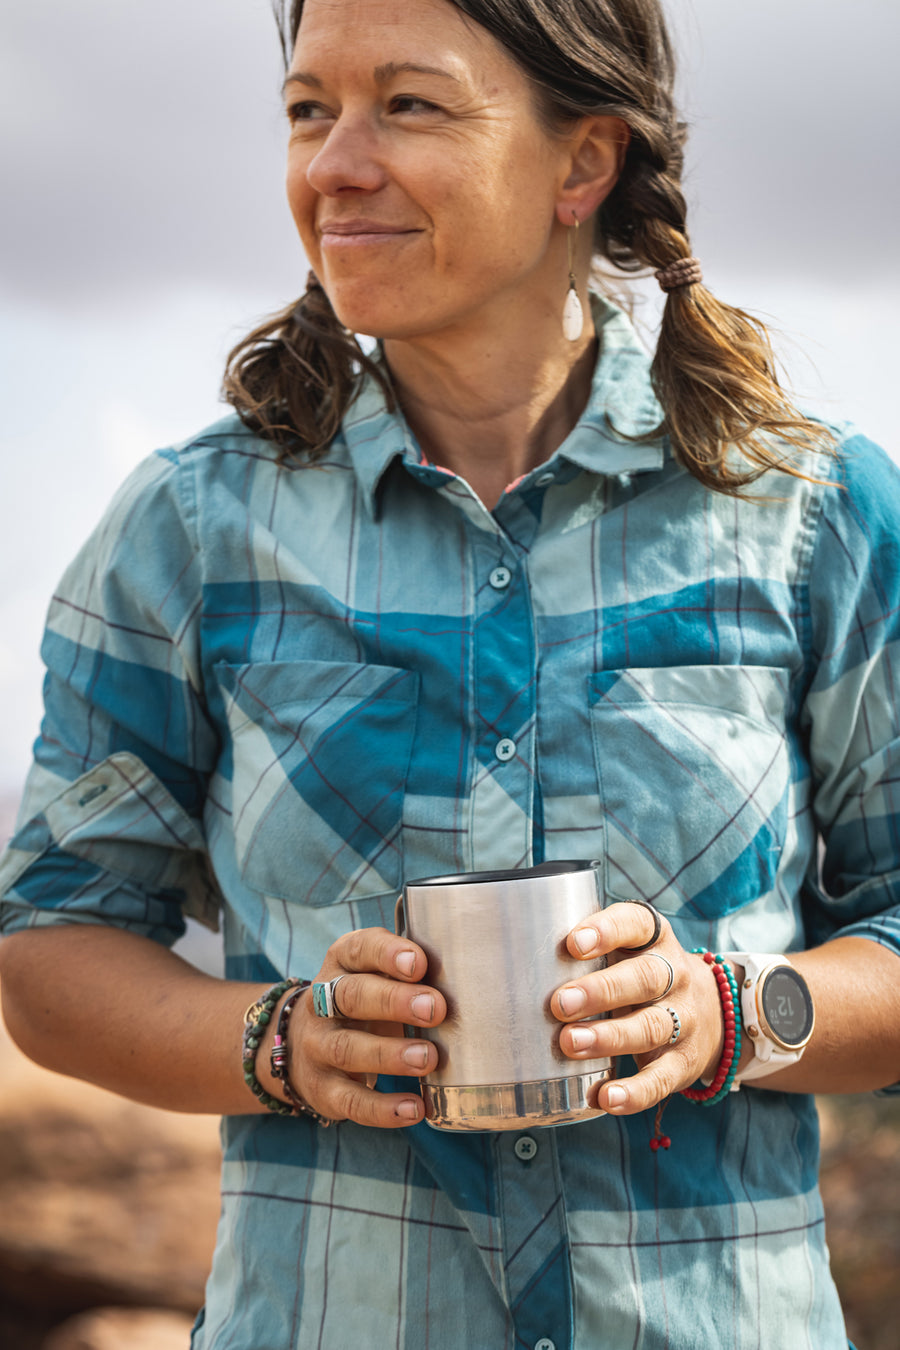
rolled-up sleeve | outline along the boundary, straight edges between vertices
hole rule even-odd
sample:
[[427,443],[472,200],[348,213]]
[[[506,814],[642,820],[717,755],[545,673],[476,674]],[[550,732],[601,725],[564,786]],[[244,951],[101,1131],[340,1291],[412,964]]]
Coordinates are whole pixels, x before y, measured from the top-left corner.
[[814,942],[851,934],[868,938],[900,953],[900,471],[883,453],[859,436],[844,445],[838,463],[840,487],[824,492],[809,576],[809,619],[812,674],[801,715],[813,776],[813,807],[823,843],[817,874],[809,877],[805,897],[807,931]]
[[0,932],[61,923],[110,923],[169,944],[183,934],[185,911],[214,926],[218,896],[208,868],[202,822],[206,786],[217,757],[217,736],[204,708],[198,637],[202,595],[200,555],[193,534],[190,492],[176,452],[163,452],[144,462],[121,488],[100,524],[64,576],[50,606],[42,652],[47,671],[44,689],[45,713],[14,836],[0,863]]

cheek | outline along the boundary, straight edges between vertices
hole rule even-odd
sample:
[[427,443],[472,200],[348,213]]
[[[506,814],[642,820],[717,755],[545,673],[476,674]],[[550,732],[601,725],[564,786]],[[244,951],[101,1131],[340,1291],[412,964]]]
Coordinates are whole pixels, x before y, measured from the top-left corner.
[[291,156],[288,161],[285,182],[287,200],[298,229],[303,229],[304,221],[311,216],[313,194],[309,186],[306,175],[307,163],[298,156]]

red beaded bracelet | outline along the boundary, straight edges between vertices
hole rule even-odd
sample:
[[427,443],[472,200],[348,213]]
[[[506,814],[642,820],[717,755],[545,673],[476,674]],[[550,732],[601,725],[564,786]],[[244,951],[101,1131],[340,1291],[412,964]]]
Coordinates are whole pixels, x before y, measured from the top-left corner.
[[741,1030],[738,1012],[738,994],[736,982],[730,967],[720,955],[701,949],[693,949],[695,954],[702,955],[703,960],[710,965],[717,982],[722,1007],[725,1033],[722,1056],[712,1081],[708,1087],[686,1089],[681,1094],[690,1101],[711,1106],[729,1093],[736,1074],[741,1046]]

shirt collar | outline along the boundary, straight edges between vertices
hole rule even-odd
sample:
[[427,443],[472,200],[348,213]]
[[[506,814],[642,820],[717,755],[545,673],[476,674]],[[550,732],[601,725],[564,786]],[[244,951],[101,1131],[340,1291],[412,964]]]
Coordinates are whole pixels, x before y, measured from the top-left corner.
[[[562,458],[590,472],[607,475],[643,472],[662,469],[667,451],[664,438],[637,441],[631,438],[648,436],[662,423],[662,412],[651,385],[649,357],[623,311],[602,297],[591,295],[592,314],[600,343],[589,400],[576,426],[548,462],[537,467],[536,476]],[[434,487],[445,485],[452,474],[426,462],[401,412],[388,412],[383,392],[375,379],[367,377],[343,421],[342,432],[357,477],[371,511],[375,512],[379,488],[389,466],[399,458],[416,478]]]

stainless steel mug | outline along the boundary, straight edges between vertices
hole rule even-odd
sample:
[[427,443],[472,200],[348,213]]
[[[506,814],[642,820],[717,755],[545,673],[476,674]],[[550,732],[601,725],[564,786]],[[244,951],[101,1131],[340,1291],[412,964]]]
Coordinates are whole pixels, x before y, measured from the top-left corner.
[[444,993],[449,1015],[438,1028],[415,1032],[437,1044],[438,1068],[421,1080],[427,1122],[437,1128],[457,1130],[501,1130],[567,1123],[602,1114],[594,1104],[598,1086],[616,1073],[611,1058],[571,1061],[559,1049],[561,1025],[549,1010],[550,995],[563,983],[605,965],[605,958],[576,963],[568,954],[564,941],[570,931],[604,904],[599,865],[588,861],[559,861],[524,869],[431,877],[408,882],[397,903],[396,928],[422,947],[428,958],[427,982]]

